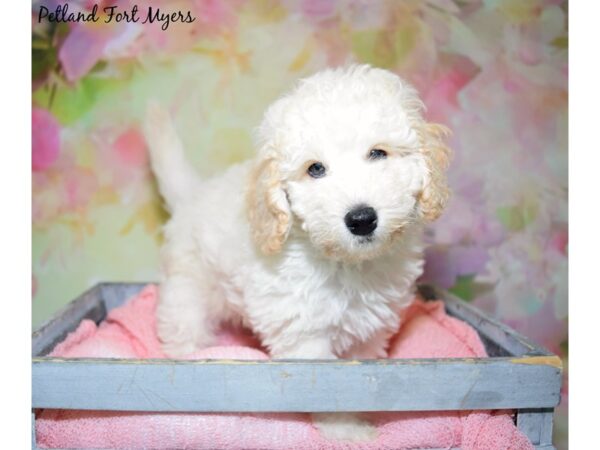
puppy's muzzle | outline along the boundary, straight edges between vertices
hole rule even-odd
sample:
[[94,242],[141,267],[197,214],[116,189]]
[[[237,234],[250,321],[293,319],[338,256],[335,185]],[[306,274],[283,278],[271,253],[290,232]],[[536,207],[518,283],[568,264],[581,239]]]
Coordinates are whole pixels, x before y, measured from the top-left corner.
[[347,213],[344,219],[346,226],[352,234],[359,236],[367,236],[372,234],[377,227],[377,212],[371,207],[363,205],[359,205]]

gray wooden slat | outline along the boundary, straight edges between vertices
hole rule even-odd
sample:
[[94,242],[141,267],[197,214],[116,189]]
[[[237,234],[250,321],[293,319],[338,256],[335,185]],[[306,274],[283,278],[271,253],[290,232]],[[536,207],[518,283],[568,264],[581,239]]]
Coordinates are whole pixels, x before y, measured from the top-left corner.
[[532,410],[527,409],[518,411],[517,416],[517,426],[520,431],[527,436],[530,441],[535,445],[540,444],[542,422],[541,420],[541,416],[539,413],[531,412]]
[[32,335],[32,356],[43,356],[49,353],[55,345],[62,341],[70,331],[74,331],[83,319],[89,319],[98,323],[105,318],[107,312],[121,305],[134,295],[141,291],[148,283],[100,283],[87,291],[60,310],[50,319],[35,330]]
[[115,308],[120,306],[132,297],[138,293],[146,286],[151,283],[142,282],[138,283],[116,283],[113,282],[109,283],[102,283],[99,285],[101,298],[105,305],[107,312],[108,312]]
[[519,358],[350,361],[233,361],[119,360],[39,358],[33,360],[33,407],[102,410],[255,412],[302,411],[383,411],[506,409],[553,407],[558,404],[561,374],[555,357]]
[[503,347],[499,345],[490,338],[484,334],[478,333],[479,337],[484,345],[486,352],[489,357],[496,357],[515,356],[510,354],[510,352]]
[[549,351],[534,343],[524,336],[515,331],[509,327],[449,293],[445,291],[435,290],[435,292],[440,299],[444,301],[446,309],[450,314],[464,321],[476,329],[480,334],[488,338],[496,345],[505,349],[508,354],[517,356],[530,355],[553,355]]
[[543,446],[552,444],[553,413],[553,409],[545,408],[547,409],[527,409],[519,410],[517,414],[517,426],[531,441],[534,444]]
[[554,413],[554,409],[546,409],[543,413],[542,423],[542,427],[540,435],[540,445],[552,445],[553,429]]
[[66,337],[69,332],[74,331],[83,319],[90,319],[98,323],[106,316],[106,309],[100,298],[100,286],[95,286],[87,291],[75,300],[59,311],[50,319],[33,332],[32,337],[32,355],[33,357],[46,355],[60,342]]
[[36,412],[32,411],[31,431],[32,435],[32,449],[37,449],[36,432],[36,427],[35,429],[36,421],[35,413]]

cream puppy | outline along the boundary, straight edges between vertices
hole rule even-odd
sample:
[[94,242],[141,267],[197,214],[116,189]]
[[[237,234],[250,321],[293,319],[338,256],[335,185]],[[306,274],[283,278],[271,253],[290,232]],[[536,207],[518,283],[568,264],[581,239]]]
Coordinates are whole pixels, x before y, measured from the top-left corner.
[[[213,329],[222,321],[241,321],[259,336],[273,358],[385,358],[389,338],[399,328],[399,311],[413,299],[416,280],[423,271],[422,225],[438,217],[448,196],[445,174],[450,150],[443,142],[447,129],[439,125],[426,123],[422,116],[423,106],[414,88],[391,72],[363,65],[323,71],[301,81],[293,90],[270,106],[257,132],[257,155],[253,160],[230,168],[223,174],[207,180],[199,179],[185,159],[184,151],[168,115],[155,106],[149,108],[145,127],[154,171],[171,217],[164,230],[165,242],[162,252],[162,278],[157,318],[159,336],[166,354],[178,357],[213,343]],[[373,438],[375,429],[352,414],[316,415],[316,424],[328,438],[356,440]]]

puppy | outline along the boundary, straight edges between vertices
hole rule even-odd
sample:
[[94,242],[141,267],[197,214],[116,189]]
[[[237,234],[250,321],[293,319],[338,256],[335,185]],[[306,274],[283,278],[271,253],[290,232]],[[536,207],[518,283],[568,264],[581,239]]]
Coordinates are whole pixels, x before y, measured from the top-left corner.
[[[257,156],[251,161],[232,167],[220,176],[202,181],[185,160],[183,148],[168,115],[155,106],[149,109],[145,126],[152,166],[171,217],[164,229],[165,243],[162,252],[162,278],[157,316],[158,333],[166,353],[176,358],[213,343],[214,328],[222,321],[241,321],[259,336],[273,358],[385,358],[388,340],[399,328],[399,311],[414,298],[416,280],[423,271],[423,225],[439,216],[448,197],[445,175],[450,149],[443,143],[448,130],[443,126],[426,123],[422,116],[423,106],[414,88],[391,72],[362,65],[322,71],[304,80],[269,107],[257,132]],[[327,438],[358,440],[374,437],[374,428],[351,414],[315,415],[317,426]]]

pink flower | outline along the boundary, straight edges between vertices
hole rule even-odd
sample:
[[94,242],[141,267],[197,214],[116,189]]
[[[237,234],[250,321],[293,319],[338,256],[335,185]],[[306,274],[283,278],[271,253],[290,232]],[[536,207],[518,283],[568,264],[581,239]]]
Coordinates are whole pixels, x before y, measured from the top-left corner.
[[424,102],[427,106],[428,118],[435,121],[447,122],[447,118],[449,117],[459,109],[457,98],[459,93],[466,84],[470,82],[477,73],[477,69],[471,61],[466,58],[456,58],[451,67],[445,68],[428,87],[427,91],[424,97]]
[[139,129],[134,125],[127,125],[125,128],[119,124],[113,124],[98,128],[89,134],[96,147],[96,171],[102,175],[102,183],[109,185],[122,195],[131,198],[146,191],[148,180],[150,173],[146,143]]
[[94,194],[98,188],[97,180],[92,169],[78,166],[73,166],[68,172],[64,173],[64,180],[62,196],[63,207],[70,212],[81,208],[87,208]]
[[60,126],[58,122],[50,112],[40,108],[32,108],[32,171],[43,171],[50,167],[58,158],[60,151]]
[[564,256],[568,255],[567,254],[568,244],[568,231],[566,225],[558,229],[553,231],[550,235],[547,244],[547,251],[554,251]]
[[196,14],[198,15],[198,19],[205,26],[216,28],[229,28],[235,25],[236,17],[235,8],[241,6],[239,1],[232,5],[231,2],[227,2],[222,0],[196,0],[195,3]]
[[334,16],[336,12],[336,4],[335,0],[304,0],[302,3],[302,11],[306,17],[315,21],[325,20]]
[[71,31],[63,43],[59,51],[59,59],[68,81],[75,82],[89,72],[102,57],[106,46],[113,34],[113,27],[108,24],[103,24],[103,26],[98,26],[86,24],[78,24],[72,27]]
[[147,155],[145,139],[137,129],[133,128],[129,128],[117,137],[113,145],[114,150],[117,155],[119,160],[124,164],[128,166],[143,166],[147,164],[148,159]]

